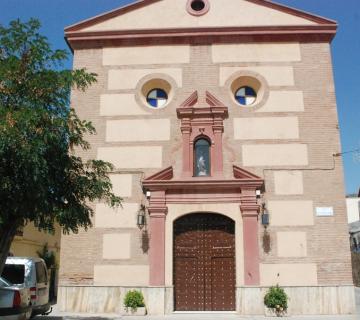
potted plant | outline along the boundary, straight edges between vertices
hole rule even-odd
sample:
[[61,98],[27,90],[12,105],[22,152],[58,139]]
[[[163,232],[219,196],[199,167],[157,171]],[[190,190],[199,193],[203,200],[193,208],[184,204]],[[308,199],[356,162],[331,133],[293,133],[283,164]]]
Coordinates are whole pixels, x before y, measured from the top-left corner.
[[146,310],[145,306],[144,299],[142,292],[137,290],[131,290],[126,293],[124,300],[124,302],[125,310],[127,315],[146,315]]
[[288,299],[289,299],[283,288],[281,288],[277,285],[278,286],[272,287],[270,288],[265,295],[264,299],[264,303],[266,307],[265,311],[265,315],[270,316],[275,316],[279,317],[283,316],[287,314],[288,304]]

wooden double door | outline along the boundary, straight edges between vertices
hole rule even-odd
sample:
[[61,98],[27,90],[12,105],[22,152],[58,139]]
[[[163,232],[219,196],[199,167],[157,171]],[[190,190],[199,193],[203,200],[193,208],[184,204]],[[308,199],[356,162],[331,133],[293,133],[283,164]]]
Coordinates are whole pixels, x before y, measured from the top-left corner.
[[185,216],[179,219],[174,222],[174,290],[175,310],[180,311],[231,311],[235,310],[235,226],[234,221],[222,215],[207,213],[198,213]]

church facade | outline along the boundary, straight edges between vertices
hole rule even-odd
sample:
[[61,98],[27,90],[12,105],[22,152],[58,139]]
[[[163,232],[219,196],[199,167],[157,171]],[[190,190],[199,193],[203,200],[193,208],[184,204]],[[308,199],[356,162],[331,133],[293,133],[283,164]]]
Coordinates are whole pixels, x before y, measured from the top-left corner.
[[92,120],[98,135],[87,138],[92,147],[80,156],[110,161],[116,169],[110,174],[115,193],[124,198],[123,207],[113,211],[102,203],[94,203],[93,229],[62,237],[58,301],[62,311],[122,313],[124,293],[133,288],[143,291],[148,314],[170,314],[175,311],[193,312],[231,311],[245,315],[264,314],[263,297],[268,288],[275,285],[284,287],[290,298],[289,312],[293,314],[346,314],[354,312],[354,294],[347,226],[340,143],[331,55],[331,42],[337,31],[337,22],[264,0],[143,0],[65,28],[66,38],[74,53],[74,68],[84,68],[98,75],[98,82],[85,92],[72,91],[72,104],[81,118]]

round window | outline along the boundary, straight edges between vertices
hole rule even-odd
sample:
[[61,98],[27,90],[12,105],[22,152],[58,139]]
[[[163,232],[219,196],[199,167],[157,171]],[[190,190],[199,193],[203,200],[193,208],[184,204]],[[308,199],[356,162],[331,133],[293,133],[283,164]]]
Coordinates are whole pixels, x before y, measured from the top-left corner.
[[153,89],[147,93],[147,104],[153,108],[161,108],[165,106],[168,100],[168,96],[165,90],[159,88]]
[[204,9],[205,8],[205,4],[204,1],[198,0],[194,0],[196,1],[192,1],[191,6],[191,8],[195,11],[200,11]]
[[210,7],[210,3],[209,0],[188,0],[187,5],[187,10],[191,15],[196,16],[200,16],[205,14],[209,11]]
[[247,86],[242,86],[244,87],[240,87],[235,93],[235,100],[241,105],[247,106],[255,103],[257,96],[257,94],[255,90],[251,87]]

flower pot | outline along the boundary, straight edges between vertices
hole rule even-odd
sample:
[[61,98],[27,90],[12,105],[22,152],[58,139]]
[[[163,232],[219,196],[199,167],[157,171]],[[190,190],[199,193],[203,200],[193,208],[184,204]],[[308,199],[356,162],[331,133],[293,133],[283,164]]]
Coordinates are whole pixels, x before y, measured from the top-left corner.
[[289,315],[287,311],[288,310],[278,310],[275,308],[269,308],[265,307],[265,312],[264,312],[266,317],[284,317]]
[[145,316],[146,314],[146,308],[144,307],[139,307],[135,309],[129,308],[126,307],[125,310],[124,315],[129,316]]

